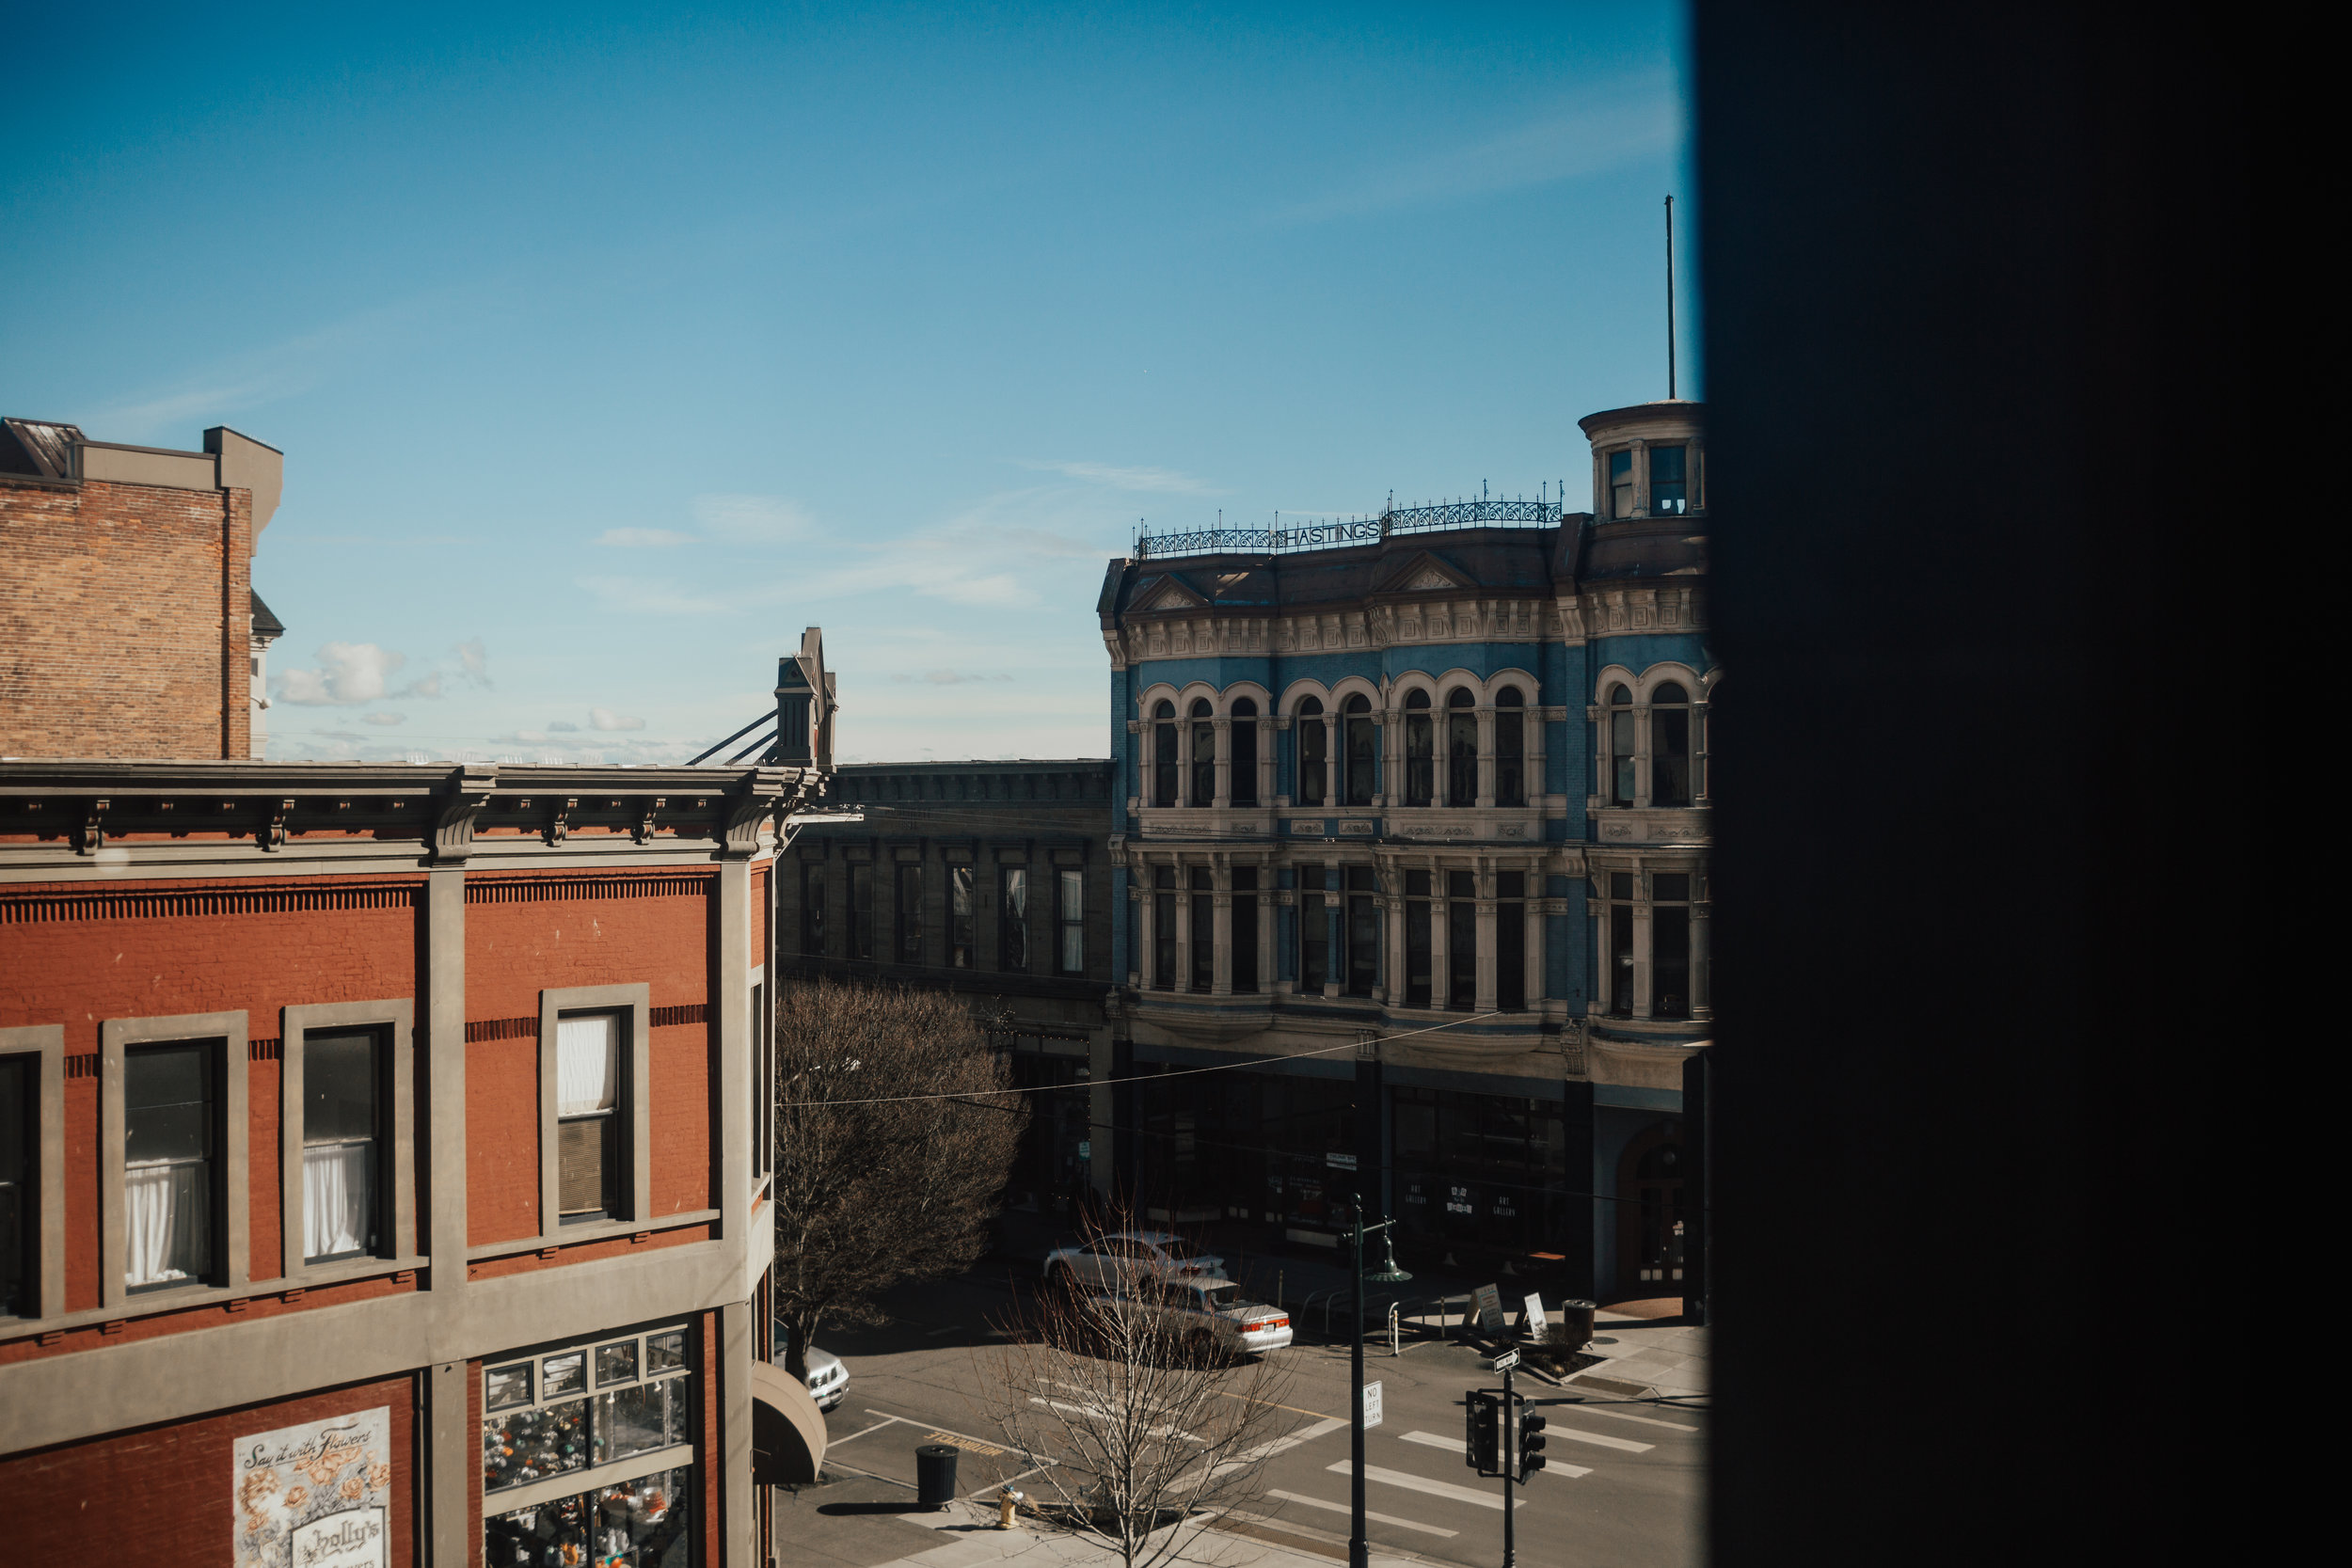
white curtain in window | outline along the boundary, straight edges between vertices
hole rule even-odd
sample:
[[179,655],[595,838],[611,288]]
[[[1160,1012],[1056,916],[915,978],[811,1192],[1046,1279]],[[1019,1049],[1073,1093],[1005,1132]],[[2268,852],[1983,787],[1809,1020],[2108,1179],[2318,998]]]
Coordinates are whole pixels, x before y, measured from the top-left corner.
[[562,1019],[558,1021],[558,1115],[564,1117],[614,1108],[617,1084],[618,1017],[609,1014]]
[[361,1251],[373,1245],[373,1142],[310,1145],[304,1148],[305,1257],[311,1259]]
[[209,1164],[199,1161],[133,1166],[125,1171],[125,1212],[127,1250],[126,1285],[140,1286],[193,1277],[203,1270],[209,1255]]

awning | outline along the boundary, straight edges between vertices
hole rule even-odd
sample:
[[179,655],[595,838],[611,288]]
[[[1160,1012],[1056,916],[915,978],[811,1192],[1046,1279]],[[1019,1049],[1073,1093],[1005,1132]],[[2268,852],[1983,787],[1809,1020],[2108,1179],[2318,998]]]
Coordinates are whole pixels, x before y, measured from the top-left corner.
[[753,1408],[753,1480],[759,1485],[811,1484],[818,1480],[826,1449],[827,1431],[824,1419],[804,1384],[781,1366],[755,1361],[750,1368]]

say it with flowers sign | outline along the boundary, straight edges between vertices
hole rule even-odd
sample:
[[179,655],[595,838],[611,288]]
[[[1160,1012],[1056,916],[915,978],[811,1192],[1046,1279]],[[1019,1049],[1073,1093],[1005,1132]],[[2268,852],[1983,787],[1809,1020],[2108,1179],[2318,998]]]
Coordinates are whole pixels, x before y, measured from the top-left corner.
[[381,1407],[241,1438],[235,1443],[232,1465],[236,1521],[235,1558],[236,1568],[384,1568],[389,1562],[388,1510],[390,1483],[389,1408]]

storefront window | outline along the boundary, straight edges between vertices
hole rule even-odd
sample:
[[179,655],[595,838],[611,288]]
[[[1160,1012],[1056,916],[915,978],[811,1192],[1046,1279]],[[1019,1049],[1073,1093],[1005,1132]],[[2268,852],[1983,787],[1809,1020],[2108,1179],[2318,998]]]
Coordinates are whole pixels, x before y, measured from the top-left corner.
[[485,1518],[485,1565],[492,1568],[689,1568],[692,1560],[691,1469],[678,1466],[583,1493],[569,1495]]
[[[532,1487],[567,1474],[691,1443],[691,1390],[683,1328],[568,1348],[485,1369],[484,1488],[491,1494]],[[592,1367],[596,1389],[588,1389]]]
[[1566,1215],[1565,1130],[1559,1102],[1400,1086],[1391,1090],[1398,1219],[1405,1237],[1451,1248],[1469,1244],[1508,1253],[1553,1250]]

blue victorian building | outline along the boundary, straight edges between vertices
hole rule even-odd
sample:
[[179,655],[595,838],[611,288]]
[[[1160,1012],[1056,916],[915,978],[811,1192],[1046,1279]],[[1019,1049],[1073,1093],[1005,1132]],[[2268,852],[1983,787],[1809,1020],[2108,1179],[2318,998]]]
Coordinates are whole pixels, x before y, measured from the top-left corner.
[[1589,416],[1595,514],[1567,514],[1551,502],[1474,500],[1303,529],[1149,536],[1108,570],[1098,608],[1113,672],[1113,965],[1124,981],[1121,1014],[1120,1154],[1141,1202],[1173,1219],[1263,1226],[1293,1243],[1336,1245],[1352,1202],[1396,1217],[1406,1256],[1549,1276],[1572,1296],[1677,1296],[1686,1283],[1684,1064],[1709,1043],[1707,717],[1718,673],[1706,644],[1706,472],[1703,405],[1668,400]]

